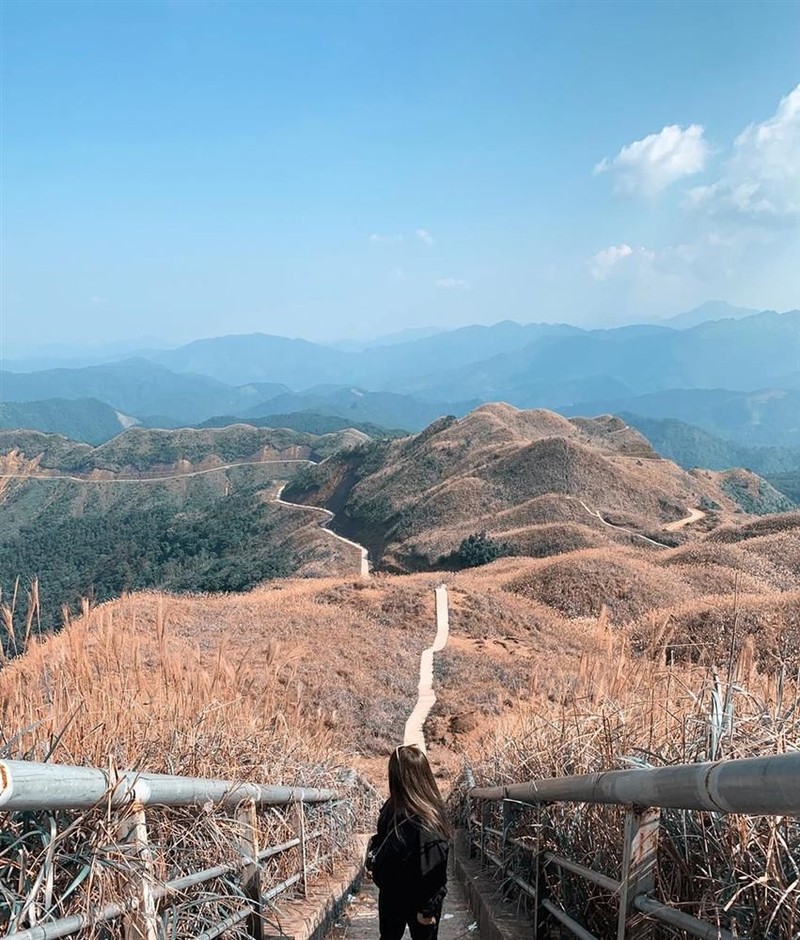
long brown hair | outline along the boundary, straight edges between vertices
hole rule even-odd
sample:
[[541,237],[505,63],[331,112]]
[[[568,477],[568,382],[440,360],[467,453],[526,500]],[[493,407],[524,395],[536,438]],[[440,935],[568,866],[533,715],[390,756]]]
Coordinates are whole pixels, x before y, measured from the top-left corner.
[[453,832],[452,827],[447,817],[445,806],[425,753],[415,745],[403,745],[395,749],[389,760],[388,774],[389,780],[390,799],[395,818],[416,817],[430,830],[445,839],[450,839]]

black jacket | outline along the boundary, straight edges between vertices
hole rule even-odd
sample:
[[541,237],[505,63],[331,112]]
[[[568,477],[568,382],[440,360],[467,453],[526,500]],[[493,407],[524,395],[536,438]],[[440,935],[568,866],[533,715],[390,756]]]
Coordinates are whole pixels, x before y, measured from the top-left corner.
[[394,818],[391,803],[387,801],[380,811],[377,832],[370,840],[370,868],[373,879],[378,888],[407,901],[410,908],[426,917],[438,916],[446,891],[448,850],[448,841],[429,829],[415,817]]

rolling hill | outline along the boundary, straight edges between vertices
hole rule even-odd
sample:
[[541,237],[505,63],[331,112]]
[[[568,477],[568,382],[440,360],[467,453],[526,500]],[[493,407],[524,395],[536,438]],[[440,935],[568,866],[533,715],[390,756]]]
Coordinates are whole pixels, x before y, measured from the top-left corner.
[[204,420],[214,414],[235,412],[263,400],[267,395],[255,387],[234,388],[204,376],[178,374],[145,359],[128,359],[119,362],[73,369],[64,368],[28,373],[0,372],[0,399],[9,403],[50,398],[76,399],[94,398],[106,403],[128,415],[141,418],[151,414],[166,414],[192,422]]
[[[520,407],[545,407],[565,413],[593,414],[624,411],[652,418],[672,418],[697,424],[714,434],[744,443],[771,446],[798,446],[797,362],[800,357],[800,310],[713,320],[682,330],[651,324],[588,331],[561,324],[520,324],[505,320],[490,327],[472,326],[350,352],[303,341],[256,334],[203,340],[153,356],[158,361],[136,358],[82,368],[0,373],[0,399],[6,402],[93,398],[146,425],[172,427],[198,424],[223,415],[243,420],[310,410],[326,415],[388,427],[420,430],[441,414],[463,415],[481,402],[503,400]],[[74,430],[66,423],[47,427],[60,433]]]
[[620,410],[619,417],[640,431],[651,443],[658,453],[687,469],[699,467],[715,470],[743,467],[762,475],[772,475],[785,472],[800,471],[800,448],[784,447],[755,446],[739,443],[716,436],[692,424],[673,419],[648,418]]
[[201,428],[221,428],[236,424],[245,424],[255,427],[284,428],[319,435],[350,429],[360,431],[373,438],[405,436],[407,430],[398,428],[386,428],[368,421],[351,421],[334,414],[327,414],[309,409],[308,410],[271,414],[265,417],[252,417],[244,419],[233,416],[217,416],[202,423]]
[[41,623],[47,630],[60,624],[62,607],[75,612],[83,598],[105,601],[129,589],[160,588],[178,591],[239,591],[268,579],[296,572],[313,574],[353,564],[319,528],[319,513],[284,509],[273,502],[277,481],[286,481],[305,463],[368,440],[364,433],[348,430],[320,436],[290,431],[235,426],[218,430],[157,431],[135,428],[96,448],[36,432],[0,432],[0,595],[7,605],[21,583],[24,592],[34,579],[38,579]]
[[419,401],[412,396],[385,392],[376,392],[354,387],[324,386],[310,389],[302,393],[284,393],[247,410],[243,416],[244,421],[253,418],[267,418],[287,412],[312,411],[355,421],[365,421],[385,427],[404,428],[413,431],[421,430],[439,417],[449,414],[463,415],[479,405],[479,401],[463,402],[433,402]]
[[0,429],[27,429],[60,434],[78,442],[100,444],[138,423],[137,419],[121,413],[97,399],[88,398],[75,400],[51,399],[39,401],[0,402]]
[[0,456],[16,453],[33,462],[39,471],[66,471],[87,476],[96,476],[101,473],[151,475],[221,466],[228,463],[279,460],[321,460],[340,449],[363,443],[369,438],[362,432],[347,428],[320,435],[283,428],[258,428],[248,425],[232,425],[221,428],[164,430],[135,427],[96,447],[78,444],[60,436],[28,431],[0,431]]
[[744,445],[800,447],[800,391],[783,388],[763,389],[751,392],[740,392],[723,389],[672,388],[641,396],[584,401],[564,408],[564,413],[591,415],[608,412],[634,414],[643,418],[664,420],[673,419],[697,426],[713,435]]
[[522,411],[505,404],[483,405],[465,417],[440,419],[420,434],[398,441],[370,442],[301,472],[287,490],[287,499],[324,506],[335,512],[338,529],[369,546],[374,558],[403,571],[442,565],[468,534],[484,530],[514,553],[538,555],[557,554],[569,547],[605,547],[612,543],[668,544],[684,536],[664,529],[698,507],[705,514],[700,528],[710,528],[744,513],[775,512],[790,509],[792,503],[760,478],[744,471],[690,473],[659,457],[644,437],[614,417],[570,420],[548,411]]

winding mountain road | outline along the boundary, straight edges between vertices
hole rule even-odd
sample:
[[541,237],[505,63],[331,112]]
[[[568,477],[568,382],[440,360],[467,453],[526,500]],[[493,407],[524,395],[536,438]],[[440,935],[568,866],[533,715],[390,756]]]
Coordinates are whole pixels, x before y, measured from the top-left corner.
[[660,548],[671,548],[671,546],[648,537],[622,526],[611,523],[606,520],[599,511],[591,509],[582,499],[572,496],[566,496],[566,498],[578,502],[588,514],[596,518],[604,525],[608,527],[624,533]]
[[370,571],[368,550],[362,545],[337,534],[328,527],[335,514],[324,508],[294,503],[285,500],[281,497],[287,484],[283,483],[280,487],[273,501],[278,504],[295,509],[309,510],[323,514],[325,518],[321,523],[321,528],[330,536],[360,551],[360,576],[369,577]]
[[128,477],[100,479],[68,475],[48,474],[0,474],[0,479],[48,480],[63,481],[94,485],[123,484],[140,484],[157,483],[209,474],[239,467],[258,466],[277,464],[315,464],[307,458],[277,459],[254,461],[244,461],[226,464],[204,469],[151,477]]
[[705,512],[697,508],[691,508],[688,516],[670,523],[664,526],[664,530],[671,532],[677,531],[688,525],[700,520],[706,516]]

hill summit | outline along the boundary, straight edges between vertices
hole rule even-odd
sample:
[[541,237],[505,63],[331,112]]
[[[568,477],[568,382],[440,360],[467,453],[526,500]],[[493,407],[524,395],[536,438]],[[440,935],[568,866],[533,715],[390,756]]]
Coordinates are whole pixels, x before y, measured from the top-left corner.
[[687,471],[659,457],[640,433],[614,416],[568,419],[548,410],[521,410],[502,402],[480,406],[461,419],[443,417],[417,435],[393,441],[372,442],[335,455],[300,474],[287,491],[287,499],[325,507],[336,513],[338,528],[369,546],[373,556],[393,570],[410,570],[439,565],[471,533],[486,531],[510,553],[539,556],[622,541],[628,544],[673,545],[682,541],[681,520],[692,518],[696,529],[710,529],[748,513],[776,512],[791,506],[764,480],[743,470],[727,473]]

